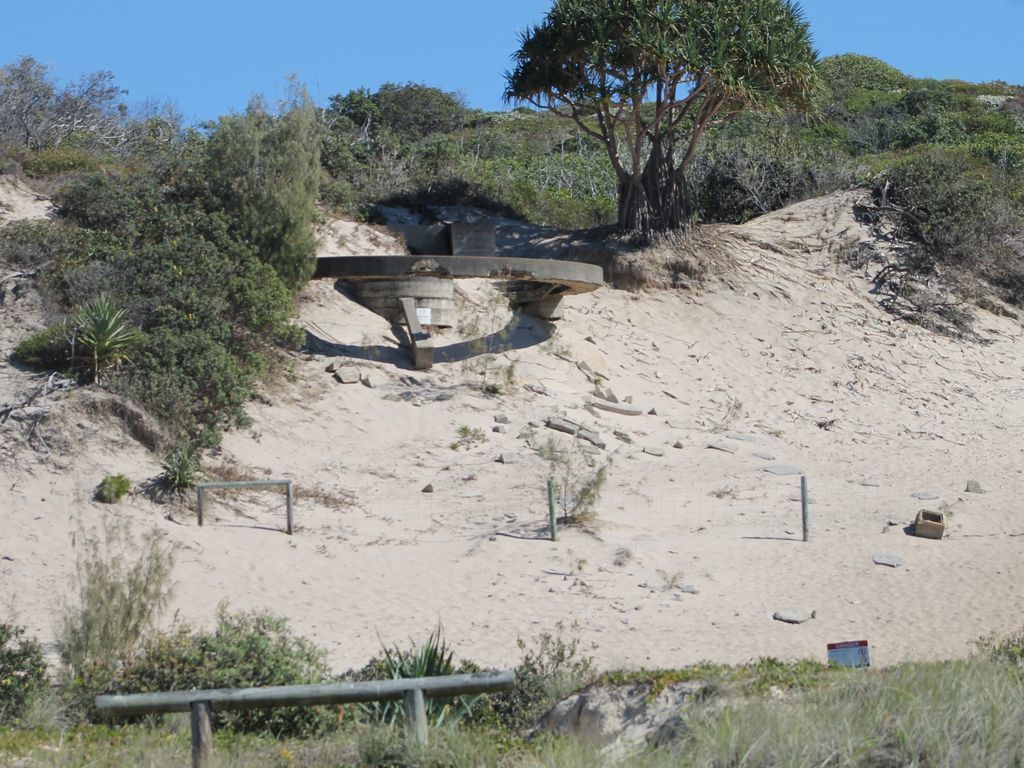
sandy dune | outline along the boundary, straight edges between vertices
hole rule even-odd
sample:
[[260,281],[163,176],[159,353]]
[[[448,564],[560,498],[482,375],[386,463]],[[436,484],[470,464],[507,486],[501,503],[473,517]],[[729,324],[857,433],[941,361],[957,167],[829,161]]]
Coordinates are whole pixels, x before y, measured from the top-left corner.
[[[157,462],[81,391],[55,397],[36,431],[50,453],[5,425],[0,460],[0,591],[4,610],[50,641],[54,608],[72,572],[75,525],[95,526],[105,512],[162,529],[178,549],[174,618],[208,623],[218,601],[285,614],[299,631],[326,647],[338,669],[361,664],[387,642],[423,636],[440,620],[461,654],[486,664],[509,665],[518,658],[516,639],[575,624],[587,648],[605,666],[675,666],[705,660],[736,662],[764,655],[824,658],[826,642],[868,638],[876,663],[967,655],[980,635],[1019,628],[1024,614],[1024,510],[1020,505],[1024,419],[1023,351],[1020,324],[979,311],[977,327],[984,343],[959,342],[892,319],[878,308],[867,280],[837,262],[836,253],[867,235],[850,215],[851,193],[796,205],[740,227],[715,228],[716,257],[730,266],[702,293],[602,291],[574,298],[558,327],[512,316],[485,280],[459,283],[459,326],[437,338],[439,363],[431,372],[412,372],[391,327],[321,280],[300,296],[300,318],[310,334],[312,352],[296,357],[292,374],[266,389],[250,409],[253,427],[229,435],[210,465],[227,464],[237,474],[293,478],[299,490],[294,538],[282,535],[283,501],[273,493],[222,495],[212,509],[213,523],[199,529],[189,508],[154,505],[140,494],[110,510],[91,501],[92,490],[106,472],[123,472],[139,482],[158,474]],[[546,540],[545,462],[534,449],[553,437],[566,450],[574,440],[544,427],[545,418],[560,415],[591,426],[607,443],[592,459],[609,468],[594,527],[564,529],[557,544]],[[912,538],[902,530],[922,507],[951,514],[951,535],[941,542]],[[654,413],[626,416],[586,408],[595,387],[587,371],[599,373],[602,386]],[[785,468],[806,471],[811,488],[811,542],[800,540],[799,478]],[[324,369],[333,362],[357,364],[372,386],[339,383]],[[31,384],[30,374],[0,363],[4,394]],[[772,620],[776,610],[816,611],[816,618],[797,627]],[[0,305],[0,327],[9,327],[20,306],[17,300]],[[883,552],[904,559],[896,569],[872,563]],[[965,493],[968,479],[980,481],[984,494]],[[481,355],[488,342],[508,350]]]

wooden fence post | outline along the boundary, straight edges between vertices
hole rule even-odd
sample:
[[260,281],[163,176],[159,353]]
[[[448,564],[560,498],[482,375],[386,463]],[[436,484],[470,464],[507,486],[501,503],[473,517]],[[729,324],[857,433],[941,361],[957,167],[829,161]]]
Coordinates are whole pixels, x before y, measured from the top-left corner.
[[417,688],[405,691],[404,698],[405,727],[407,738],[417,745],[425,745],[427,741],[427,722],[424,691]]
[[203,701],[191,703],[192,768],[208,768],[212,752],[212,733],[210,719],[210,703]]
[[202,486],[197,486],[197,512],[198,526],[203,527],[203,518],[204,490]]

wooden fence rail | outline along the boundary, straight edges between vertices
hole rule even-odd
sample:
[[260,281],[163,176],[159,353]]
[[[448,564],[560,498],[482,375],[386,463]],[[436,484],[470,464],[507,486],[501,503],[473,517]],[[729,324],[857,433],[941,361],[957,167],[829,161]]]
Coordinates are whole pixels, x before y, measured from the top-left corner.
[[222,689],[97,696],[96,707],[99,712],[113,718],[176,712],[191,712],[192,762],[194,768],[207,766],[212,750],[210,712],[286,706],[308,706],[395,700],[403,700],[408,738],[424,744],[427,736],[425,697],[450,697],[498,692],[512,688],[515,683],[515,671],[505,671],[443,676],[329,684],[236,689]]
[[286,497],[286,531],[288,535],[293,535],[293,512],[294,496],[292,480],[280,480],[268,479],[264,480],[217,482],[204,482],[196,484],[197,498],[197,515],[198,525],[202,528],[204,521],[204,494],[206,490],[227,489],[243,489],[281,486],[285,487]]

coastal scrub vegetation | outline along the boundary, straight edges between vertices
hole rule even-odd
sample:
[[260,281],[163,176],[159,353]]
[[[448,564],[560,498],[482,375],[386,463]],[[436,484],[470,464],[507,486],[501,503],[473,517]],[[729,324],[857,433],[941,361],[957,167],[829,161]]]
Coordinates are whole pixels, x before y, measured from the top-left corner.
[[[297,346],[303,336],[293,324],[294,293],[312,274],[314,245],[311,227],[317,204],[370,219],[379,205],[406,204],[429,219],[435,206],[468,205],[536,224],[569,229],[612,228],[621,221],[624,180],[610,159],[598,112],[581,110],[575,121],[522,106],[504,113],[475,110],[457,93],[413,82],[335,94],[317,107],[296,83],[278,106],[255,98],[245,112],[190,128],[169,108],[128,109],[111,73],[97,72],[62,87],[39,62],[27,57],[0,68],[0,168],[22,169],[54,197],[55,220],[9,224],[0,231],[0,258],[36,275],[58,307],[51,325],[19,343],[13,354],[25,364],[93,380],[159,413],[175,443],[188,438],[199,450],[217,444],[222,430],[246,424],[244,407],[266,375],[282,366],[281,349]],[[1009,84],[915,79],[876,59],[854,54],[830,57],[807,69],[799,15],[785,16],[793,38],[793,98],[747,98],[770,109],[735,111],[742,99],[718,93],[731,120],[678,125],[686,136],[700,135],[681,162],[685,184],[670,195],[688,222],[741,222],[811,196],[862,184],[872,187],[887,230],[909,243],[897,264],[879,265],[884,290],[909,316],[932,304],[953,314],[964,301],[992,295],[1012,305],[1024,305],[1024,89]],[[522,59],[509,77],[509,92],[556,108],[557,92],[526,75],[539,64],[527,41],[574,26],[559,14],[524,36]],[[109,336],[92,347],[81,323],[103,302]],[[929,299],[920,284],[942,284],[953,298]],[[696,66],[678,71],[680,92],[688,78],[706,70]],[[643,103],[639,115],[654,121],[656,102]],[[657,224],[647,188],[648,223]],[[61,128],[72,118],[80,128],[70,134]],[[600,60],[600,39],[587,49]],[[649,137],[639,149],[654,151]]]

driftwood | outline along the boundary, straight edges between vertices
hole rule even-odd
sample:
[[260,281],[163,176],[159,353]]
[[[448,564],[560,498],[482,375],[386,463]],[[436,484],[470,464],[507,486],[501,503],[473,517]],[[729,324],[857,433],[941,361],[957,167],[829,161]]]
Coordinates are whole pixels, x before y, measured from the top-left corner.
[[33,388],[16,401],[0,404],[0,427],[4,426],[12,417],[20,421],[18,412],[31,411],[23,421],[32,422],[26,437],[30,445],[36,439],[48,456],[51,451],[43,438],[38,432],[39,425],[48,414],[50,409],[50,404],[46,402],[48,396],[54,392],[67,391],[75,386],[75,381],[67,378],[59,373],[52,373],[42,385]]

